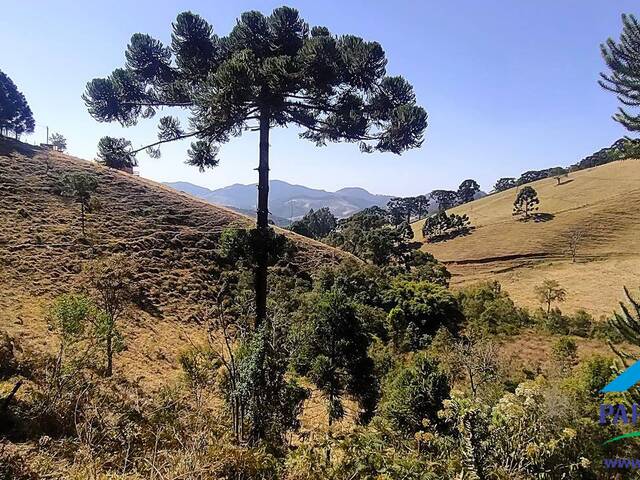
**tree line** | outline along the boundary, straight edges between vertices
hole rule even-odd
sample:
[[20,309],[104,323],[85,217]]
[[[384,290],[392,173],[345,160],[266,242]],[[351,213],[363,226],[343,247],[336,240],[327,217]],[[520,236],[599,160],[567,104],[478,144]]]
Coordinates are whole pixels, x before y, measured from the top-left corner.
[[[428,217],[422,230],[427,241],[443,241],[471,231],[472,227],[466,215],[447,214],[446,210],[472,201],[481,190],[476,180],[468,179],[461,183],[457,191],[449,190],[434,190],[431,194],[412,197],[395,197],[389,200],[387,208],[371,207],[363,210],[346,219],[338,220],[327,207],[316,210],[311,209],[303,218],[292,223],[288,228],[294,232],[338,246],[364,259],[372,259],[376,265],[384,264],[389,257],[402,256],[407,249],[406,244],[414,237],[410,223]],[[438,212],[427,217],[431,203],[434,202]]]
[[584,158],[578,162],[568,167],[555,167],[539,170],[532,170],[525,172],[519,177],[505,177],[498,179],[493,188],[493,192],[499,192],[539,180],[547,178],[564,176],[570,173],[602,165],[616,161],[628,159],[636,159],[640,158],[640,139],[634,139],[627,137],[616,140],[610,147],[606,147]]
[[392,218],[393,223],[398,224],[404,222],[408,223],[424,218],[429,212],[429,206],[434,205],[439,212],[473,201],[480,192],[480,186],[474,179],[467,179],[460,184],[457,190],[434,190],[429,194],[412,197],[396,197],[391,199],[387,204],[387,208]]

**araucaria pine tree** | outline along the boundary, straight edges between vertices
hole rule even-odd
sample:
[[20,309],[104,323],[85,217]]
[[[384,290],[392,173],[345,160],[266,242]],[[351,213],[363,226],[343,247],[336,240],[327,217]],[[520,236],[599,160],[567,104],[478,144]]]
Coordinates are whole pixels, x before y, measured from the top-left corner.
[[529,219],[531,213],[537,210],[540,202],[536,190],[530,186],[524,186],[518,193],[514,202],[513,216],[520,215],[525,220]]
[[138,165],[135,156],[132,152],[131,142],[123,138],[117,138],[105,136],[100,139],[98,146],[97,162],[107,167],[122,170],[130,169]]
[[467,215],[465,214],[459,215],[454,213],[448,214],[444,210],[427,218],[423,226],[422,232],[427,242],[436,242],[450,239],[460,235],[467,234],[473,228]]
[[[601,53],[611,73],[601,73],[600,85],[604,88],[615,93],[622,106],[635,108],[640,107],[640,25],[634,15],[622,14],[623,29],[618,42],[610,38],[601,46]],[[633,131],[640,131],[640,114],[634,115],[621,106],[613,118],[628,130]]]
[[475,180],[471,179],[467,179],[462,182],[459,187],[457,192],[458,202],[462,204],[470,202],[474,200],[475,196],[480,190],[480,186]]
[[66,139],[62,134],[58,133],[53,133],[50,138],[50,142],[53,147],[59,151],[64,152],[67,148],[67,143]]
[[73,199],[75,202],[80,204],[81,210],[81,231],[84,238],[86,236],[85,229],[85,213],[90,209],[92,196],[95,192],[98,186],[97,181],[94,177],[88,174],[80,173],[71,173],[63,176],[60,181],[60,191],[62,195]]
[[203,169],[218,165],[219,146],[248,130],[259,132],[257,227],[260,240],[255,268],[256,318],[258,323],[266,318],[269,169],[269,137],[271,128],[295,125],[302,129],[300,136],[319,145],[337,141],[357,142],[363,152],[390,152],[398,154],[421,145],[427,122],[426,110],[417,105],[412,86],[403,77],[386,75],[386,56],[380,44],[351,35],[334,36],[324,27],[309,27],[294,8],[280,7],[267,17],[256,10],[243,13],[228,36],[219,38],[203,18],[190,12],[180,13],[172,26],[171,46],[167,46],[146,34],[134,34],[125,52],[126,64],[106,78],[95,79],[88,83],[83,97],[91,115],[100,122],[118,121],[124,126],[134,126],[140,118],[153,117],[160,108],[173,107],[188,109],[190,113],[189,128],[183,127],[175,116],[160,117],[158,140],[142,148],[126,152],[132,154],[145,150],[157,157],[160,144],[188,138],[194,139],[188,152],[187,163]]
[[24,95],[19,91],[13,81],[4,73],[0,70],[0,135],[4,135],[13,134],[17,139],[21,134],[28,133],[34,132],[35,122],[31,110]]
[[625,340],[634,345],[640,346],[640,302],[634,298],[626,287],[624,287],[624,293],[629,304],[620,301],[620,306],[621,312],[615,312],[614,317],[609,320],[610,325],[621,334]]

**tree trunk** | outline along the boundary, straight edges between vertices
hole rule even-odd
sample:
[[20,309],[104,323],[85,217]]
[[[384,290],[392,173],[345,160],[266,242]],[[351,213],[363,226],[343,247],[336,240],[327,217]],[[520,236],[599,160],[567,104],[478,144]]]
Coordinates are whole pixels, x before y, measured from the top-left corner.
[[476,480],[484,480],[487,478],[483,462],[484,452],[482,452],[481,439],[477,433],[476,424],[477,412],[473,411],[469,411],[464,414],[462,420],[464,427],[462,442],[463,456],[463,465],[465,469],[469,474],[469,478]]
[[20,379],[14,386],[13,388],[7,397],[3,399],[2,404],[1,411],[5,414],[8,410],[9,405],[12,400],[15,396],[17,392],[20,388],[24,382]]
[[105,374],[106,377],[111,377],[112,375],[113,365],[112,361],[113,353],[112,339],[112,335],[113,334],[109,333],[106,340],[106,348],[107,364]]
[[81,202],[81,224],[82,236],[84,237],[86,236],[85,231],[85,210],[84,203]]
[[259,173],[258,188],[257,219],[257,228],[260,239],[258,243],[257,262],[254,275],[256,310],[256,328],[267,318],[267,290],[268,254],[267,245],[269,232],[268,217],[269,169],[269,113],[267,109],[262,109],[260,115],[260,134],[258,175]]
[[[332,432],[333,418],[331,410],[329,411],[328,420],[327,441],[326,460],[329,465],[331,462],[331,444]],[[333,408],[334,400],[334,395],[330,394],[329,396],[330,408]]]

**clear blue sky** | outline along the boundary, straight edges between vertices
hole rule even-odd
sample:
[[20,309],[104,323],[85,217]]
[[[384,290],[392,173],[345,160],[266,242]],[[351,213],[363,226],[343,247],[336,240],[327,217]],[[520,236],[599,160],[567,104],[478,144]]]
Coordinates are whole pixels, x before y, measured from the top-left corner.
[[[429,113],[429,125],[423,147],[400,156],[389,154],[361,154],[355,145],[341,144],[320,148],[298,138],[295,129],[273,131],[271,140],[272,178],[333,190],[347,186],[362,186],[375,193],[405,195],[424,193],[434,188],[454,188],[466,177],[476,178],[484,189],[489,189],[497,177],[519,175],[523,170],[570,164],[626,134],[625,130],[609,118],[617,106],[615,98],[597,85],[598,74],[603,68],[598,45],[609,36],[619,37],[621,12],[640,14],[638,0],[584,0],[344,1],[289,1],[311,25],[325,25],[336,34],[351,33],[380,42],[388,55],[388,73],[404,75],[414,86],[419,100]],[[73,0],[17,2],[5,0],[0,10],[0,69],[9,75],[26,95],[39,125],[29,141],[44,141],[44,125],[67,136],[71,154],[93,159],[98,139],[104,135],[128,136],[136,146],[156,137],[155,121],[144,121],[134,128],[122,129],[116,124],[99,124],[89,116],[80,97],[88,80],[106,75],[124,63],[124,50],[132,33],[146,32],[168,43],[171,23],[179,12],[189,9],[207,18],[219,35],[227,35],[240,12],[254,8],[267,13],[283,2],[217,0],[80,2]],[[246,134],[221,148],[221,166],[203,174],[183,164],[187,143],[164,148],[161,160],[140,156],[140,174],[159,181],[184,180],[212,188],[256,181],[257,135]]]

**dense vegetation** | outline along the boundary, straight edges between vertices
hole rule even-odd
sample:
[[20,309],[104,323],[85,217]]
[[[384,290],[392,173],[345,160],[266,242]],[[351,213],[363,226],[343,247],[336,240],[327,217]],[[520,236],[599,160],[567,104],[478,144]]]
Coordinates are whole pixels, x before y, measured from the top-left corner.
[[[252,250],[251,230],[231,229],[224,231],[217,250],[226,265],[222,284],[208,286],[210,292],[198,318],[206,341],[186,346],[180,359],[184,379],[151,394],[140,391],[136,383],[121,376],[112,360],[128,343],[119,326],[133,320],[131,307],[136,301],[130,274],[136,268],[125,257],[86,263],[82,284],[53,301],[47,315],[56,349],[51,355],[22,350],[11,338],[2,333],[2,383],[13,390],[4,400],[2,434],[16,443],[40,440],[39,461],[23,461],[19,449],[2,452],[3,473],[11,478],[36,478],[57,471],[69,479],[107,473],[114,478],[159,475],[169,478],[345,478],[384,474],[391,478],[459,478],[460,473],[478,478],[543,478],[546,471],[560,472],[558,478],[596,478],[602,471],[602,457],[612,450],[601,443],[618,432],[618,427],[598,425],[594,410],[603,397],[598,391],[612,377],[613,359],[595,356],[578,364],[576,338],[600,338],[607,333],[585,311],[567,317],[556,307],[565,290],[549,281],[540,286],[541,309],[531,312],[516,306],[496,282],[477,284],[454,293],[447,288],[447,271],[432,260],[428,269],[418,262],[400,269],[394,263],[378,266],[352,261],[314,273],[273,270],[269,308],[269,327],[251,328],[253,314],[251,276]],[[501,354],[501,345],[511,336],[534,330],[554,341],[550,360],[537,365],[515,364]],[[618,318],[618,332],[640,334],[628,308]],[[274,238],[273,257],[285,257],[295,246],[283,238]],[[323,407],[321,417],[309,423],[304,411],[317,401]],[[633,443],[621,448],[632,456]],[[57,459],[55,465],[44,460],[53,454]]]

